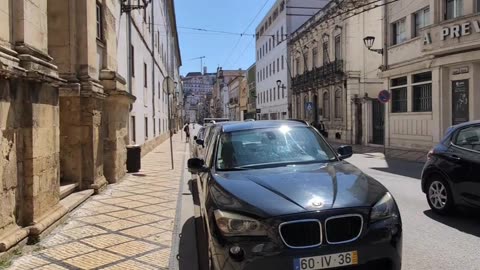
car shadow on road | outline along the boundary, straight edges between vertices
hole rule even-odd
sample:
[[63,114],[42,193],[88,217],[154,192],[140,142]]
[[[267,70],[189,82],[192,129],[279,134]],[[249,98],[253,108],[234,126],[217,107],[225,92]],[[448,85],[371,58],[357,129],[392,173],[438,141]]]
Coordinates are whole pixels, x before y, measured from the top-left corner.
[[456,229],[463,232],[473,235],[480,238],[480,221],[478,218],[478,212],[471,210],[466,211],[462,211],[454,215],[450,216],[443,216],[436,214],[431,210],[425,210],[424,213],[426,216],[436,221],[448,226]]
[[[195,216],[190,217],[184,224],[180,238],[179,251],[179,270],[208,270],[208,253],[206,244],[207,240],[204,231],[202,219],[195,212]],[[200,203],[195,179],[188,180],[188,186],[192,196],[193,202],[196,207],[200,206]]]
[[386,162],[388,166],[387,168],[378,168],[372,167],[371,169],[389,173],[403,176],[416,179],[421,179],[421,174],[423,167],[424,164],[419,162],[408,161],[396,159],[386,158]]

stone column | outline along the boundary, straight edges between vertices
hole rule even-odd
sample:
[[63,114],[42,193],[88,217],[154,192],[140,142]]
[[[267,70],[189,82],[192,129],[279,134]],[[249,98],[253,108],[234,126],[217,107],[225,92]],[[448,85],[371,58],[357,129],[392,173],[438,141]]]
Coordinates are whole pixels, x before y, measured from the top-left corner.
[[107,96],[104,106],[103,120],[104,132],[104,175],[109,183],[116,183],[125,175],[126,169],[126,146],[129,142],[128,133],[128,129],[129,113],[131,105],[136,98],[127,92],[125,88],[126,83],[124,78],[113,71],[103,70],[100,75],[103,86]]
[[59,200],[59,152],[58,85],[60,81],[58,78],[57,67],[51,63],[52,59],[48,54],[47,15],[47,0],[19,0],[13,2],[13,39],[14,49],[18,53],[19,67],[25,71],[24,76],[12,82],[11,88],[17,101],[18,132],[17,143],[21,145],[22,160],[18,160],[19,175],[23,174],[23,179],[18,179],[22,196],[17,196],[18,221],[20,225],[27,226],[37,223],[50,213]]

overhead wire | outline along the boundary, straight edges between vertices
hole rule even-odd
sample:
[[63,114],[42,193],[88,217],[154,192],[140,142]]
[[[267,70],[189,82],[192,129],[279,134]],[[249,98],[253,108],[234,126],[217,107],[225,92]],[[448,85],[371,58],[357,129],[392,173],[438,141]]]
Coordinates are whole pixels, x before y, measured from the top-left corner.
[[232,54],[240,42],[243,36],[244,35],[245,35],[249,28],[251,26],[261,13],[265,7],[270,1],[271,0],[266,0],[259,11],[257,13],[254,18],[253,18],[245,29],[246,30],[242,32],[242,34],[237,41],[235,45],[227,56],[226,60],[224,61],[223,66],[225,66],[228,62]]

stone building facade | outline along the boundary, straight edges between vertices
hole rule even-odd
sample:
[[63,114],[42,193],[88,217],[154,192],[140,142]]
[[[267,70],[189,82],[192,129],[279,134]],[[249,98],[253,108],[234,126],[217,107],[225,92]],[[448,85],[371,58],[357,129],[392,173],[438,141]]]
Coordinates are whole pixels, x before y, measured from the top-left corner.
[[386,107],[387,116],[385,129],[387,146],[401,148],[428,149],[440,141],[449,126],[468,121],[480,119],[480,1],[474,0],[401,0],[390,5],[385,9],[388,25],[386,29],[387,40],[385,49],[388,55],[387,69],[380,74],[384,81],[384,88],[391,92],[392,100]]
[[[120,17],[127,17],[120,1],[24,0],[10,1],[0,1],[0,251],[0,255],[18,243],[28,240],[35,241],[63,216],[93,193],[101,191],[107,184],[119,181],[125,174],[126,146],[129,142],[129,112],[136,98],[129,89],[125,74],[120,72],[124,63],[118,60],[119,51],[127,52],[120,45],[119,39],[128,28],[119,26]],[[166,1],[170,16],[174,16],[173,1]],[[172,61],[172,77],[179,76],[173,69],[181,63]],[[171,28],[173,20],[168,24],[172,34],[177,32]],[[178,43],[174,43],[177,47],[176,59],[179,59]]]
[[349,7],[338,6],[336,1],[331,1],[322,9],[293,33],[290,40],[289,47],[290,54],[289,65],[292,72],[292,98],[293,118],[302,119],[309,122],[324,123],[328,133],[328,139],[339,143],[360,144],[374,143],[374,111],[376,104],[376,100],[370,97],[376,97],[383,86],[383,80],[378,78],[379,68],[382,64],[382,56],[369,51],[364,45],[363,38],[367,35],[374,35],[381,40],[382,34],[382,26],[378,23],[382,18],[382,8],[369,8],[368,1],[365,1],[363,10],[357,14],[350,14],[343,11]]

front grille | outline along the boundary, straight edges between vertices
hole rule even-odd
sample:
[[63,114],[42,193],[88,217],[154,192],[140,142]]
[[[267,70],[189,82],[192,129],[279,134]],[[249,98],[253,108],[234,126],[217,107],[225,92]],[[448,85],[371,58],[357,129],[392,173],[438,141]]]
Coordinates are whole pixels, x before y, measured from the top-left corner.
[[299,220],[287,222],[280,224],[280,235],[283,241],[288,247],[293,248],[307,248],[319,246],[322,242],[322,224],[317,220],[308,219],[310,220]]
[[361,215],[354,214],[356,215],[347,215],[331,217],[327,219],[325,223],[326,235],[326,239],[329,244],[336,244],[348,242],[356,240],[360,236],[362,229],[363,223],[363,219]]

